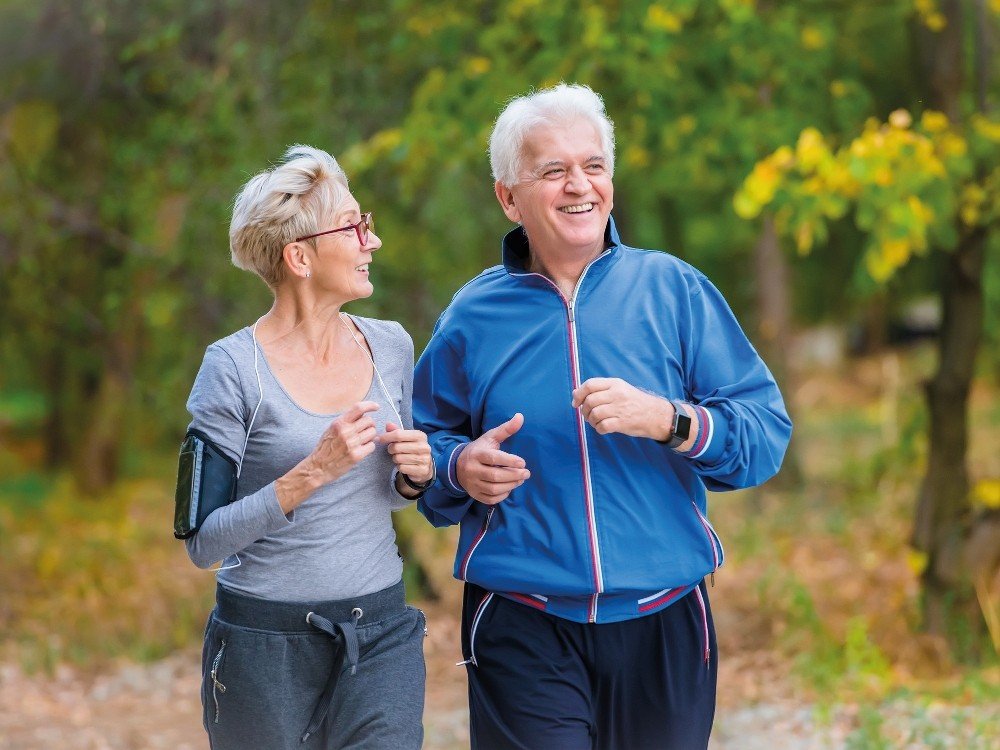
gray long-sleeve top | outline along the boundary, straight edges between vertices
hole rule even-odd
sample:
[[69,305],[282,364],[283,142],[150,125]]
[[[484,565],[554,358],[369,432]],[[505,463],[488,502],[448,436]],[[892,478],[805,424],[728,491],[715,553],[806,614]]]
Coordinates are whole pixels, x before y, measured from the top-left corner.
[[[189,427],[200,430],[239,464],[243,458],[235,502],[212,513],[195,535],[185,541],[188,553],[195,565],[205,568],[224,559],[217,581],[231,589],[258,598],[283,601],[317,601],[341,599],[379,591],[398,582],[403,564],[396,547],[390,513],[412,502],[394,490],[394,465],[385,447],[380,446],[343,476],[319,489],[288,515],[282,513],[273,484],[309,454],[336,414],[316,414],[297,405],[273,374],[249,326],[209,346],[186,406],[193,417]],[[377,402],[381,409],[371,414],[380,435],[387,421],[397,422],[396,411],[407,429],[412,428],[411,411],[413,343],[399,323],[351,316],[365,336],[388,395],[375,374],[365,399]]]

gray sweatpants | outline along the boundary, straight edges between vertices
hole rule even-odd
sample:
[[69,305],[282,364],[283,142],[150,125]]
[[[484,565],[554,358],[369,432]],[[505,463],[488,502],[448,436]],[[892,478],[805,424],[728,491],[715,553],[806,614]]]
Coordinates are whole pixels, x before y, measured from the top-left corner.
[[406,605],[402,581],[389,589],[345,601],[306,603],[285,603],[247,597],[220,586],[217,591],[217,604],[208,621],[203,651],[202,698],[205,724],[212,750],[259,750],[367,748],[419,749],[423,738],[422,720],[425,674],[423,643],[426,623],[422,611]]

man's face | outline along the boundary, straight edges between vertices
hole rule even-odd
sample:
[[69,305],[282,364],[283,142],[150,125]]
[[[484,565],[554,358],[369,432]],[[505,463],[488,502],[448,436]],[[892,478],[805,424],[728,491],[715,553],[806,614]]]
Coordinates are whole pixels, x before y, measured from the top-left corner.
[[532,251],[542,258],[564,258],[570,254],[594,258],[604,250],[604,233],[613,204],[613,185],[597,128],[589,122],[582,120],[570,124],[540,126],[529,135],[525,142],[518,183],[511,188],[496,183],[496,195],[509,219],[524,226]]

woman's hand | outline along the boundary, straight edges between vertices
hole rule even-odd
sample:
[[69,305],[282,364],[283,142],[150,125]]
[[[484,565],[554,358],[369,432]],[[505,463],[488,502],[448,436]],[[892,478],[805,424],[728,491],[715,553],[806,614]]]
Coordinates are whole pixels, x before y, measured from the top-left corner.
[[430,447],[425,434],[418,430],[405,430],[392,423],[386,423],[385,432],[377,438],[378,442],[387,446],[387,450],[400,473],[404,474],[417,484],[422,484],[432,479],[434,475],[434,467]]
[[320,438],[312,453],[287,474],[275,481],[275,491],[283,511],[287,514],[319,488],[343,476],[354,466],[373,452],[376,446],[376,429],[374,421],[367,415],[379,409],[378,403],[364,400],[356,404],[330,424]]
[[376,428],[374,421],[367,415],[379,409],[378,403],[369,401],[364,401],[356,404],[332,422],[320,438],[309,459],[325,485],[339,478],[375,450]]

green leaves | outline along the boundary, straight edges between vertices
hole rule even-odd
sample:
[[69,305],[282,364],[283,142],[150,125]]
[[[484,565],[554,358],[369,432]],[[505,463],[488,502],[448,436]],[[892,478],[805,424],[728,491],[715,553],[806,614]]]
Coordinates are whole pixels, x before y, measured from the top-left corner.
[[15,104],[0,120],[0,137],[4,141],[10,157],[14,160],[17,168],[23,170],[25,177],[32,177],[36,175],[43,160],[50,155],[55,145],[59,124],[59,116],[57,110],[50,102],[39,99],[28,99]]

